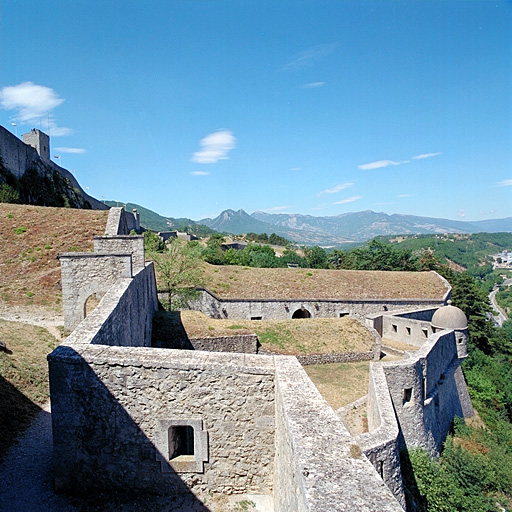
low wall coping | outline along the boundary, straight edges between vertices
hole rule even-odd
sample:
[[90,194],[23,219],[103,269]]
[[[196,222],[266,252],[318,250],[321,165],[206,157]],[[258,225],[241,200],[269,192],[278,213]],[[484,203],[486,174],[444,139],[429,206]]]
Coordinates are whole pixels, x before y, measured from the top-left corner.
[[[206,288],[198,288],[199,291],[202,291],[210,295],[219,302],[270,302],[268,303],[277,302],[333,302],[337,303],[341,302],[358,304],[363,303],[382,303],[387,304],[391,302],[394,303],[412,303],[424,304],[441,303],[445,300],[442,298],[377,298],[365,299],[333,298],[317,298],[313,297],[309,298],[240,298],[224,298],[220,297]],[[159,293],[165,293],[167,290],[159,290]]]
[[246,373],[262,375],[274,375],[275,371],[274,356],[270,356],[235,353],[215,353],[203,351],[187,351],[176,349],[167,349],[147,347],[125,347],[101,345],[71,345],[61,345],[48,355],[48,360],[79,364],[86,363],[98,365],[106,365],[126,367],[140,367],[191,371],[212,369],[219,373]]
[[57,255],[57,259],[74,258],[74,259],[87,258],[94,258],[117,257],[123,257],[132,256],[132,253],[126,252],[69,252],[67,253],[61,253]]

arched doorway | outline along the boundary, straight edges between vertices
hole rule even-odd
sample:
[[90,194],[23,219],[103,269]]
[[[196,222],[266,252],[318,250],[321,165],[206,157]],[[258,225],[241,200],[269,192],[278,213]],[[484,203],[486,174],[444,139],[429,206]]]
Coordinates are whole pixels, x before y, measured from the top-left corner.
[[101,299],[104,294],[104,292],[98,292],[90,295],[87,299],[84,304],[84,318],[88,316],[96,307],[99,303]]
[[311,318],[311,313],[306,309],[302,307],[302,308],[296,310],[292,315],[292,319],[298,319]]

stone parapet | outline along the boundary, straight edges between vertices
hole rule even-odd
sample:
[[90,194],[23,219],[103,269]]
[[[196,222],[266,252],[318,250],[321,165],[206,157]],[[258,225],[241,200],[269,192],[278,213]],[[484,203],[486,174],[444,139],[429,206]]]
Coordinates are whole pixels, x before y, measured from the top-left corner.
[[199,350],[215,352],[226,352],[239,353],[258,354],[258,337],[254,334],[250,334],[248,335],[240,335],[205,338],[192,338],[189,340],[194,350]]
[[367,416],[369,432],[361,434],[355,437],[356,442],[360,445],[364,453],[372,463],[377,472],[400,503],[405,509],[406,504],[401,471],[399,449],[399,426],[396,418],[384,373],[381,365],[370,363],[369,384],[367,402]]
[[321,396],[294,357],[275,357],[276,373],[276,453],[274,479],[274,499],[276,512],[373,511],[403,512],[401,505],[393,496],[336,414]]

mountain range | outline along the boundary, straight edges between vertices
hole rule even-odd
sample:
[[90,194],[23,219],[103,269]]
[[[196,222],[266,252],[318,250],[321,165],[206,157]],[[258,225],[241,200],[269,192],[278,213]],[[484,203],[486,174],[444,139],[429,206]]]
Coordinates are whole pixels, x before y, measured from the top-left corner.
[[257,211],[250,215],[243,210],[226,210],[214,219],[205,218],[198,222],[218,231],[239,234],[250,232],[261,233],[274,233],[301,244],[314,244],[326,246],[360,243],[378,236],[404,234],[463,233],[512,231],[512,217],[501,219],[470,222],[445,219],[398,214],[389,215],[382,212],[365,211],[342,214],[337,216],[326,216],[320,217],[298,214],[273,214]]
[[[398,214],[389,215],[382,212],[365,211],[341,214],[336,216],[316,216],[297,214],[271,214],[260,211],[249,214],[242,209],[235,211],[228,208],[213,219],[207,218],[196,221],[186,218],[164,217],[153,211],[133,203],[126,203],[126,208],[130,211],[135,207],[140,214],[141,225],[155,231],[184,230],[188,229],[201,236],[205,236],[214,231],[236,234],[257,233],[274,233],[298,244],[328,246],[346,246],[352,244],[359,244],[378,236],[414,234],[498,232],[512,232],[512,217],[501,219],[478,221],[472,222]],[[109,207],[117,204],[113,201],[104,201]]]

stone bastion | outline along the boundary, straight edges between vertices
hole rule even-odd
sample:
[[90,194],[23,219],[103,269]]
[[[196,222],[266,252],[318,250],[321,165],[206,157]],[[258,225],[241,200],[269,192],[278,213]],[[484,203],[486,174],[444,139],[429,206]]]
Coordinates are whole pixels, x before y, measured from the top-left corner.
[[[401,511],[405,503],[398,450],[419,445],[436,455],[455,415],[467,416],[473,413],[459,364],[464,356],[465,332],[438,328],[425,337],[423,330],[436,310],[374,314],[365,320],[381,334],[387,329],[399,336],[413,336],[420,347],[397,363],[371,362],[367,406],[369,432],[353,437],[337,414],[331,410],[295,357],[156,348],[151,346],[152,319],[158,305],[153,264],[145,262],[140,238],[118,233],[95,242],[96,253],[61,255],[64,313],[73,331],[64,342],[48,356],[50,376],[56,490],[69,493],[122,490],[163,494],[249,493],[273,495],[275,511]],[[99,305],[85,317],[86,294],[102,293]],[[90,274],[92,284],[82,277]]]

